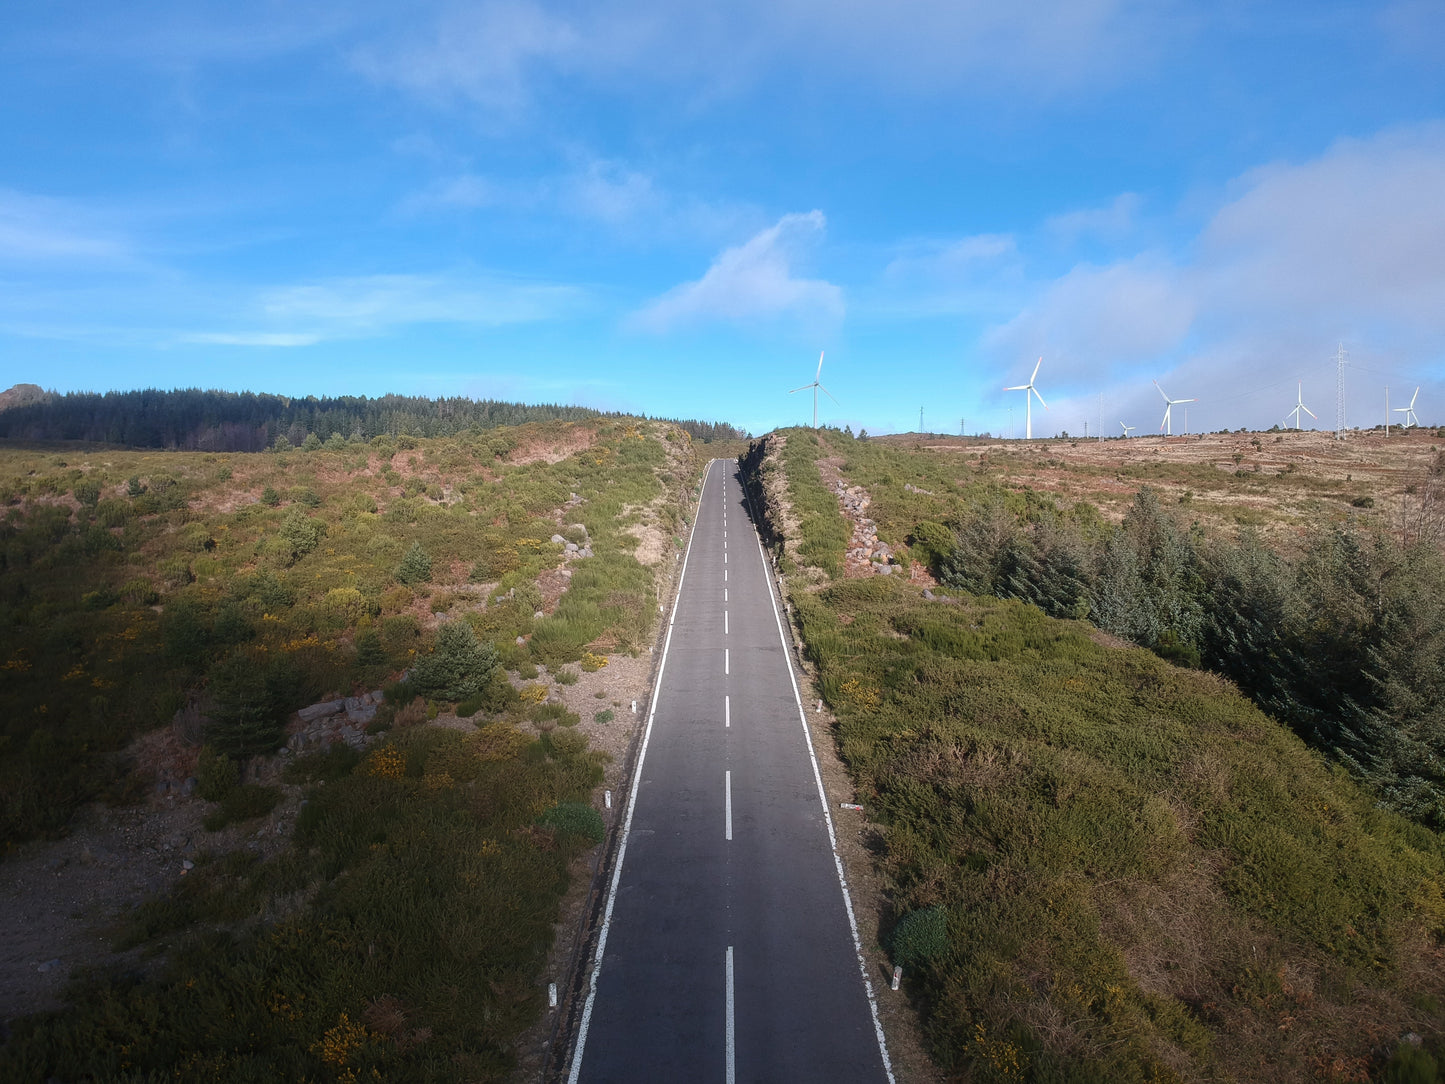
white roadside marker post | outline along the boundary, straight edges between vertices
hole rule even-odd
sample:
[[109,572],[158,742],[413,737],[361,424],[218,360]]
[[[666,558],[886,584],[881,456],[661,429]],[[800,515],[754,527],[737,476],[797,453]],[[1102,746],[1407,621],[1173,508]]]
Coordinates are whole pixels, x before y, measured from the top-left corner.
[[895,966],[893,970],[891,984],[891,990],[895,991],[899,990],[900,986],[902,970],[901,966]]
[[548,992],[548,998],[549,1008],[556,1009],[558,1002],[556,982],[549,983]]

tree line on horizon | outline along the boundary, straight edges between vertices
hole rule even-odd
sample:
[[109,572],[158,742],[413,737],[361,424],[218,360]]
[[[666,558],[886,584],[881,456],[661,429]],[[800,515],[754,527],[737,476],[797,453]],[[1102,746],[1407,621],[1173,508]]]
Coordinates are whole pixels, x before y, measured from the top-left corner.
[[[549,421],[575,421],[628,415],[560,404],[529,404],[460,397],[435,399],[402,395],[293,398],[265,393],[191,389],[65,393],[0,411],[0,439],[23,441],[83,441],[143,448],[221,452],[256,452],[284,443],[299,447],[310,435],[322,440],[368,441],[378,436],[450,437],[464,432]],[[726,422],[663,418],[702,442],[745,439],[746,432]]]

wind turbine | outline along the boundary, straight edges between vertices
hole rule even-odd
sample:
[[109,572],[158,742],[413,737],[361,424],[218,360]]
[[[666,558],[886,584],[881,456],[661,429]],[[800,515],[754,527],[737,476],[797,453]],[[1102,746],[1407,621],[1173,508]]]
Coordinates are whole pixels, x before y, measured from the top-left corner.
[[817,416],[818,390],[820,389],[837,404],[837,399],[821,384],[820,377],[824,354],[821,350],[815,379],[811,384],[790,390],[789,394],[809,389],[813,389],[813,428],[817,430]]
[[1400,412],[1406,415],[1401,427],[1418,426],[1418,421],[1413,408],[1419,392],[1418,385],[1409,403],[1406,407],[1398,408],[1393,408],[1395,412]]
[[1199,401],[1195,398],[1176,400],[1171,400],[1155,380],[1154,385],[1166,402],[1166,410],[1162,420],[1160,428],[1166,431],[1166,435],[1172,435],[1171,411],[1173,405]]
[[1026,394],[1026,439],[1031,439],[1032,435],[1031,428],[1031,407],[1032,397],[1037,397],[1041,405],[1046,411],[1048,407],[1033,384],[1042,361],[1040,356],[1028,383],[1021,386],[1007,387],[1002,390],[1024,390]]
[[1317,420],[1317,416],[1305,406],[1302,401],[1302,384],[1297,384],[1297,407],[1288,415],[1286,415],[1286,420],[1292,416],[1295,420],[1295,424],[1294,429],[1299,430],[1303,429],[1300,423],[1300,410]]
[[1124,432],[1124,436],[1127,440],[1131,431],[1138,427],[1134,426],[1129,426],[1121,421],[1120,424]]

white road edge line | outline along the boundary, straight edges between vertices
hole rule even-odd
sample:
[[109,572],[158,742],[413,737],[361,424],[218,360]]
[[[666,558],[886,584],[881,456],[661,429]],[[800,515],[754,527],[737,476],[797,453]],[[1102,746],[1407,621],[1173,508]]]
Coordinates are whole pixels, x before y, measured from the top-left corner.
[[[579,1080],[586,1040],[597,993],[597,985],[614,908],[645,759],[663,680],[674,620],[681,600],[691,545],[696,532],[698,518],[695,513],[679,578],[677,590],[643,737],[628,799],[627,809],[621,833],[619,847],[594,957],[587,998],[580,1023],[568,1082],[574,1084]],[[717,460],[709,460],[708,473]],[[705,472],[703,486],[705,490],[707,477]],[[701,503],[701,489],[698,501],[699,510]]]
[[731,791],[731,771],[725,771],[725,837],[727,841],[732,841],[732,814]]
[[[861,941],[844,869],[838,850],[837,839],[817,759],[800,696],[788,643],[781,619],[775,585],[761,541],[761,535],[755,532],[760,556],[768,583],[769,594],[800,721],[804,732],[846,912],[855,948],[855,953],[863,983],[888,1084],[896,1084],[867,963],[862,950]],[[754,524],[759,523],[754,508]],[[751,494],[748,499],[751,506]]]
[[734,1003],[734,971],[733,946],[729,945],[726,951],[726,985],[725,1048],[726,1084],[735,1084],[735,1026]]

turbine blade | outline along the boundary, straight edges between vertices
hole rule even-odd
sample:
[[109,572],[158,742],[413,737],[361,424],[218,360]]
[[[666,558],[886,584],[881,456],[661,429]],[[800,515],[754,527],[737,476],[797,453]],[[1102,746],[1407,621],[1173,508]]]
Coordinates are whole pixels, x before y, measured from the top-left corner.
[[1152,381],[1154,385],[1159,392],[1166,403],[1166,404],[1172,402],[1160,386],[1156,380]]
[[815,381],[820,379],[822,364],[823,366],[824,352],[820,350],[820,355],[816,373],[815,376]]
[[838,405],[842,406],[827,388],[819,383],[818,386],[824,393]]
[[1030,384],[1032,384],[1037,375],[1042,362],[1042,358],[1040,355],[1030,379]]
[[1417,386],[1410,402],[1410,407],[1412,410],[1415,402],[1418,396],[1419,387]]
[[789,390],[789,394],[795,393],[799,391],[806,390],[813,387],[813,383]]
[[1160,424],[1160,430],[1163,431],[1170,419],[1170,411],[1172,404],[1166,406],[1163,418]]
[[1030,390],[1034,396],[1036,396],[1041,404],[1047,410],[1048,408],[1040,393],[1031,385]]
[[1174,404],[1196,402],[1198,401],[1197,398],[1190,398],[1174,401],[1171,402]]
[[1317,416],[1305,406],[1302,403],[1298,405],[1306,413],[1316,420],[1318,420]]
[[1024,385],[1022,386],[1005,387],[1003,390],[1024,390],[1026,391],[1031,390],[1031,385]]

